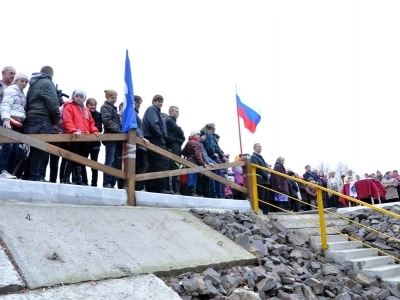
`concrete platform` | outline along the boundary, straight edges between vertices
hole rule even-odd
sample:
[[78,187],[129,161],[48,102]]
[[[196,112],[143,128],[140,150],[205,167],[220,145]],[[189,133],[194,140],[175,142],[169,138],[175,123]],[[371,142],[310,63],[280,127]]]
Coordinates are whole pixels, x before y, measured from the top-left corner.
[[238,245],[214,230],[186,211],[174,209],[158,209],[122,206],[110,206],[106,207],[77,205],[17,203],[3,202],[0,206],[0,235],[15,259],[30,288],[111,278],[148,273],[164,276],[191,271],[201,271],[209,267],[220,269],[231,266],[253,264],[257,258]]
[[2,248],[0,246],[0,294],[18,291],[24,288],[24,284],[8,257]]
[[106,280],[98,282],[78,284],[57,287],[51,289],[31,291],[24,294],[13,294],[0,297],[0,299],[9,300],[38,300],[61,299],[88,300],[108,299],[119,300],[127,299],[142,300],[157,300],[161,299],[176,300],[182,299],[177,294],[168,287],[159,279],[153,275],[149,274],[135,277],[131,277],[118,279]]
[[[38,203],[61,203],[87,205],[125,205],[127,202],[127,195],[125,190],[84,186],[71,185],[54,183],[38,182],[20,180],[0,179],[0,199],[10,201],[20,201]],[[21,184],[23,184],[23,188],[21,188]]]
[[252,209],[249,200],[218,199],[207,198],[199,197],[193,197],[177,195],[171,195],[154,193],[144,192],[135,192],[136,199],[136,203],[138,206],[153,207],[176,208],[194,208],[217,209],[226,209],[244,211]]
[[[337,211],[338,214],[342,214],[362,209],[369,209],[368,207],[364,206],[352,206],[350,207],[338,208]],[[376,204],[373,206],[377,207],[382,208],[393,206],[396,205],[400,205],[400,202],[384,203],[384,201],[383,200],[381,204]]]

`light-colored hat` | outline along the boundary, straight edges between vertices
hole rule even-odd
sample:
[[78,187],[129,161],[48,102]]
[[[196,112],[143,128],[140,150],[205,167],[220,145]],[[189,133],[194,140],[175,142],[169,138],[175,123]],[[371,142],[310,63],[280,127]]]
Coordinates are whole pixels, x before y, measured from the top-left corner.
[[85,100],[86,98],[86,94],[85,90],[81,89],[75,89],[72,95],[72,99],[73,98],[77,95],[83,95]]
[[200,131],[198,130],[192,130],[190,134],[190,136],[196,136],[194,135],[198,134],[200,135]]
[[14,78],[14,82],[15,82],[19,79],[25,79],[29,81],[29,76],[26,74],[22,72],[17,72]]

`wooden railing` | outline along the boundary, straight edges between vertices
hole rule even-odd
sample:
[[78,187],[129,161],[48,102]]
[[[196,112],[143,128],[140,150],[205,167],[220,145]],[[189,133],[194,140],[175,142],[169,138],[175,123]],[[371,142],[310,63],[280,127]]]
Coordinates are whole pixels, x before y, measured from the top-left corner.
[[[0,127],[0,143],[22,143],[80,164],[103,172],[108,174],[125,180],[124,185],[127,192],[128,205],[135,206],[135,180],[139,181],[174,176],[178,176],[183,174],[200,173],[210,178],[229,186],[234,189],[244,193],[248,193],[249,189],[228,180],[212,172],[214,170],[238,166],[245,167],[245,174],[250,174],[250,160],[219,164],[211,167],[200,167],[170,152],[152,144],[147,145],[140,139],[136,139],[136,131],[133,129],[126,134],[103,134],[98,137],[90,134],[82,135],[78,138],[71,134],[22,134],[15,131]],[[123,170],[118,170],[56,146],[49,143],[78,142],[92,142],[94,141],[121,141],[126,143],[126,151],[131,151],[136,148],[136,144],[140,145],[186,167],[178,170],[146,173],[144,174],[135,174],[135,170],[136,160],[134,156],[129,156],[125,159]],[[251,177],[248,177],[246,186],[250,186]]]

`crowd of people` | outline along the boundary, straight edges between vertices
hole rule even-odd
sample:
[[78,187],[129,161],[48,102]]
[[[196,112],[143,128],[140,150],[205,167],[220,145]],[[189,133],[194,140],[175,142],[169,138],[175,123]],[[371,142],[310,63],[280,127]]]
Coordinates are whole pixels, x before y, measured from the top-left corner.
[[[3,68],[0,84],[0,126],[19,132],[29,134],[72,134],[78,139],[82,134],[121,133],[122,129],[121,121],[122,104],[116,108],[117,94],[116,90],[105,90],[105,101],[98,112],[96,98],[87,98],[85,90],[79,88],[74,90],[70,99],[65,100],[55,86],[52,80],[54,74],[53,67],[43,66],[40,71],[29,76],[22,72],[16,72],[15,68],[9,66]],[[150,106],[145,111],[142,120],[138,114],[143,100],[140,96],[134,95],[134,103],[138,127],[136,131],[137,138],[143,139],[145,144],[151,143],[197,164],[205,166],[228,161],[229,156],[224,153],[218,145],[219,137],[215,132],[215,124],[206,124],[202,130],[191,132],[186,145],[182,146],[186,139],[183,129],[176,124],[180,109],[176,106],[170,106],[168,116],[161,112],[164,100],[161,95],[155,95]],[[90,184],[86,171],[86,167],[63,158],[60,164],[59,156],[49,154],[36,148],[16,143],[2,144],[0,152],[0,178],[9,179],[20,179],[46,182],[46,170],[49,166],[49,182],[69,184],[98,186],[98,171],[93,168]],[[232,193],[217,181],[191,174],[186,178],[176,176],[136,182],[136,190],[170,194],[179,193],[195,196],[200,195],[218,198],[230,197]],[[144,147],[138,146],[136,150],[136,174],[179,169],[181,165],[153,151],[149,151]],[[56,143],[56,146],[97,161],[101,145],[100,141],[86,142]],[[116,141],[104,141],[105,151],[105,165],[120,169],[122,168],[123,143]],[[103,177],[103,188],[123,188],[123,181],[104,172]],[[215,170],[215,174],[222,175],[222,170]],[[29,82],[29,88],[25,96],[24,90]]]
[[[105,90],[105,100],[98,112],[96,98],[87,98],[85,90],[79,88],[74,90],[70,99],[64,100],[51,80],[55,71],[49,66],[45,66],[40,71],[29,76],[10,67],[5,67],[2,71],[2,79],[0,83],[0,125],[11,130],[28,134],[56,134],[67,133],[79,138],[82,134],[121,133],[122,129],[121,120],[122,104],[116,108],[117,92],[111,89]],[[150,143],[162,148],[199,166],[212,166],[229,161],[229,154],[225,154],[219,145],[220,136],[216,132],[215,123],[208,123],[200,130],[192,130],[187,140],[183,130],[177,123],[180,108],[171,105],[167,114],[160,112],[165,99],[160,95],[155,95],[150,106],[145,111],[142,120],[138,114],[143,100],[140,96],[134,95],[135,113],[138,126],[136,131],[137,137],[143,140],[146,145]],[[69,184],[98,186],[98,171],[92,168],[91,183],[89,183],[86,167],[65,159],[59,160],[59,156],[49,154],[36,148],[16,143],[10,143],[1,145],[0,156],[0,178],[45,181],[47,167],[49,167],[49,182]],[[257,168],[258,195],[261,209],[266,213],[271,209],[270,203],[277,207],[297,211],[313,209],[311,205],[316,205],[316,191],[313,187],[271,173],[267,170]],[[192,173],[187,175],[168,177],[136,182],[136,190],[169,194],[179,194],[212,198],[225,198],[244,199],[245,195],[201,174]],[[267,164],[261,154],[262,148],[261,143],[255,143],[251,157],[252,163],[322,186],[337,192],[342,192],[343,184],[362,179],[357,175],[353,175],[352,170],[347,170],[347,174],[338,177],[333,170],[326,176],[323,170],[312,169],[308,164],[302,176],[285,167],[285,158],[279,157],[273,166]],[[105,145],[105,165],[120,169],[122,168],[123,143],[118,141],[57,143],[57,146],[96,161],[98,160],[101,145]],[[175,170],[183,167],[179,163],[139,145],[136,150],[136,173],[141,174],[151,172]],[[400,192],[400,177],[397,170],[383,174],[380,172],[364,175],[365,179],[379,180],[387,191],[386,201],[398,201]],[[243,167],[226,168],[211,171],[229,180],[243,186]],[[103,177],[103,188],[123,188],[123,181],[104,172]],[[323,192],[324,207],[338,207],[340,204],[336,195]],[[29,88],[25,97],[24,91],[29,82]],[[238,154],[234,160],[243,159]]]
[[[353,183],[359,180],[374,180],[380,182],[386,191],[386,196],[383,200],[387,202],[395,202],[399,201],[400,189],[400,176],[397,170],[391,171],[387,171],[384,175],[379,171],[369,174],[365,173],[363,179],[358,175],[354,175],[352,170],[348,169],[345,175],[337,176],[335,171],[330,171],[327,176],[324,171],[316,168],[312,169],[310,165],[305,165],[305,173],[301,176],[289,169],[286,170],[284,165],[285,161],[284,157],[279,157],[276,161],[274,166],[267,164],[261,155],[262,146],[257,142],[254,146],[254,152],[251,156],[251,162],[260,166],[271,169],[308,182],[319,185],[335,192],[342,193],[344,184],[349,183]],[[272,210],[275,211],[282,209],[295,211],[296,212],[315,209],[317,197],[317,193],[315,187],[268,172],[268,170],[257,168],[256,172],[258,188],[258,198],[261,200],[259,204],[265,214]],[[322,195],[325,208],[334,207],[338,208],[343,206],[337,195],[323,191]],[[361,200],[370,201],[369,197]]]

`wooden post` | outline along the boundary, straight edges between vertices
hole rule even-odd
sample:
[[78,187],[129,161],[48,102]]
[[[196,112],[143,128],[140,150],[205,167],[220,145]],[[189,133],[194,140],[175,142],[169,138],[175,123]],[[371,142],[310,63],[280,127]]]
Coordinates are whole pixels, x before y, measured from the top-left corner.
[[136,129],[131,129],[128,133],[128,138],[126,144],[126,149],[125,153],[126,161],[125,166],[127,186],[126,191],[127,189],[128,205],[131,206],[135,206],[135,181],[136,159]]
[[253,186],[255,183],[255,179],[256,181],[255,175],[251,173],[255,172],[254,168],[252,168],[251,163],[250,157],[248,156],[244,156],[245,162],[245,184],[247,189],[249,200],[254,211],[258,212],[259,208],[258,206],[257,185]]

